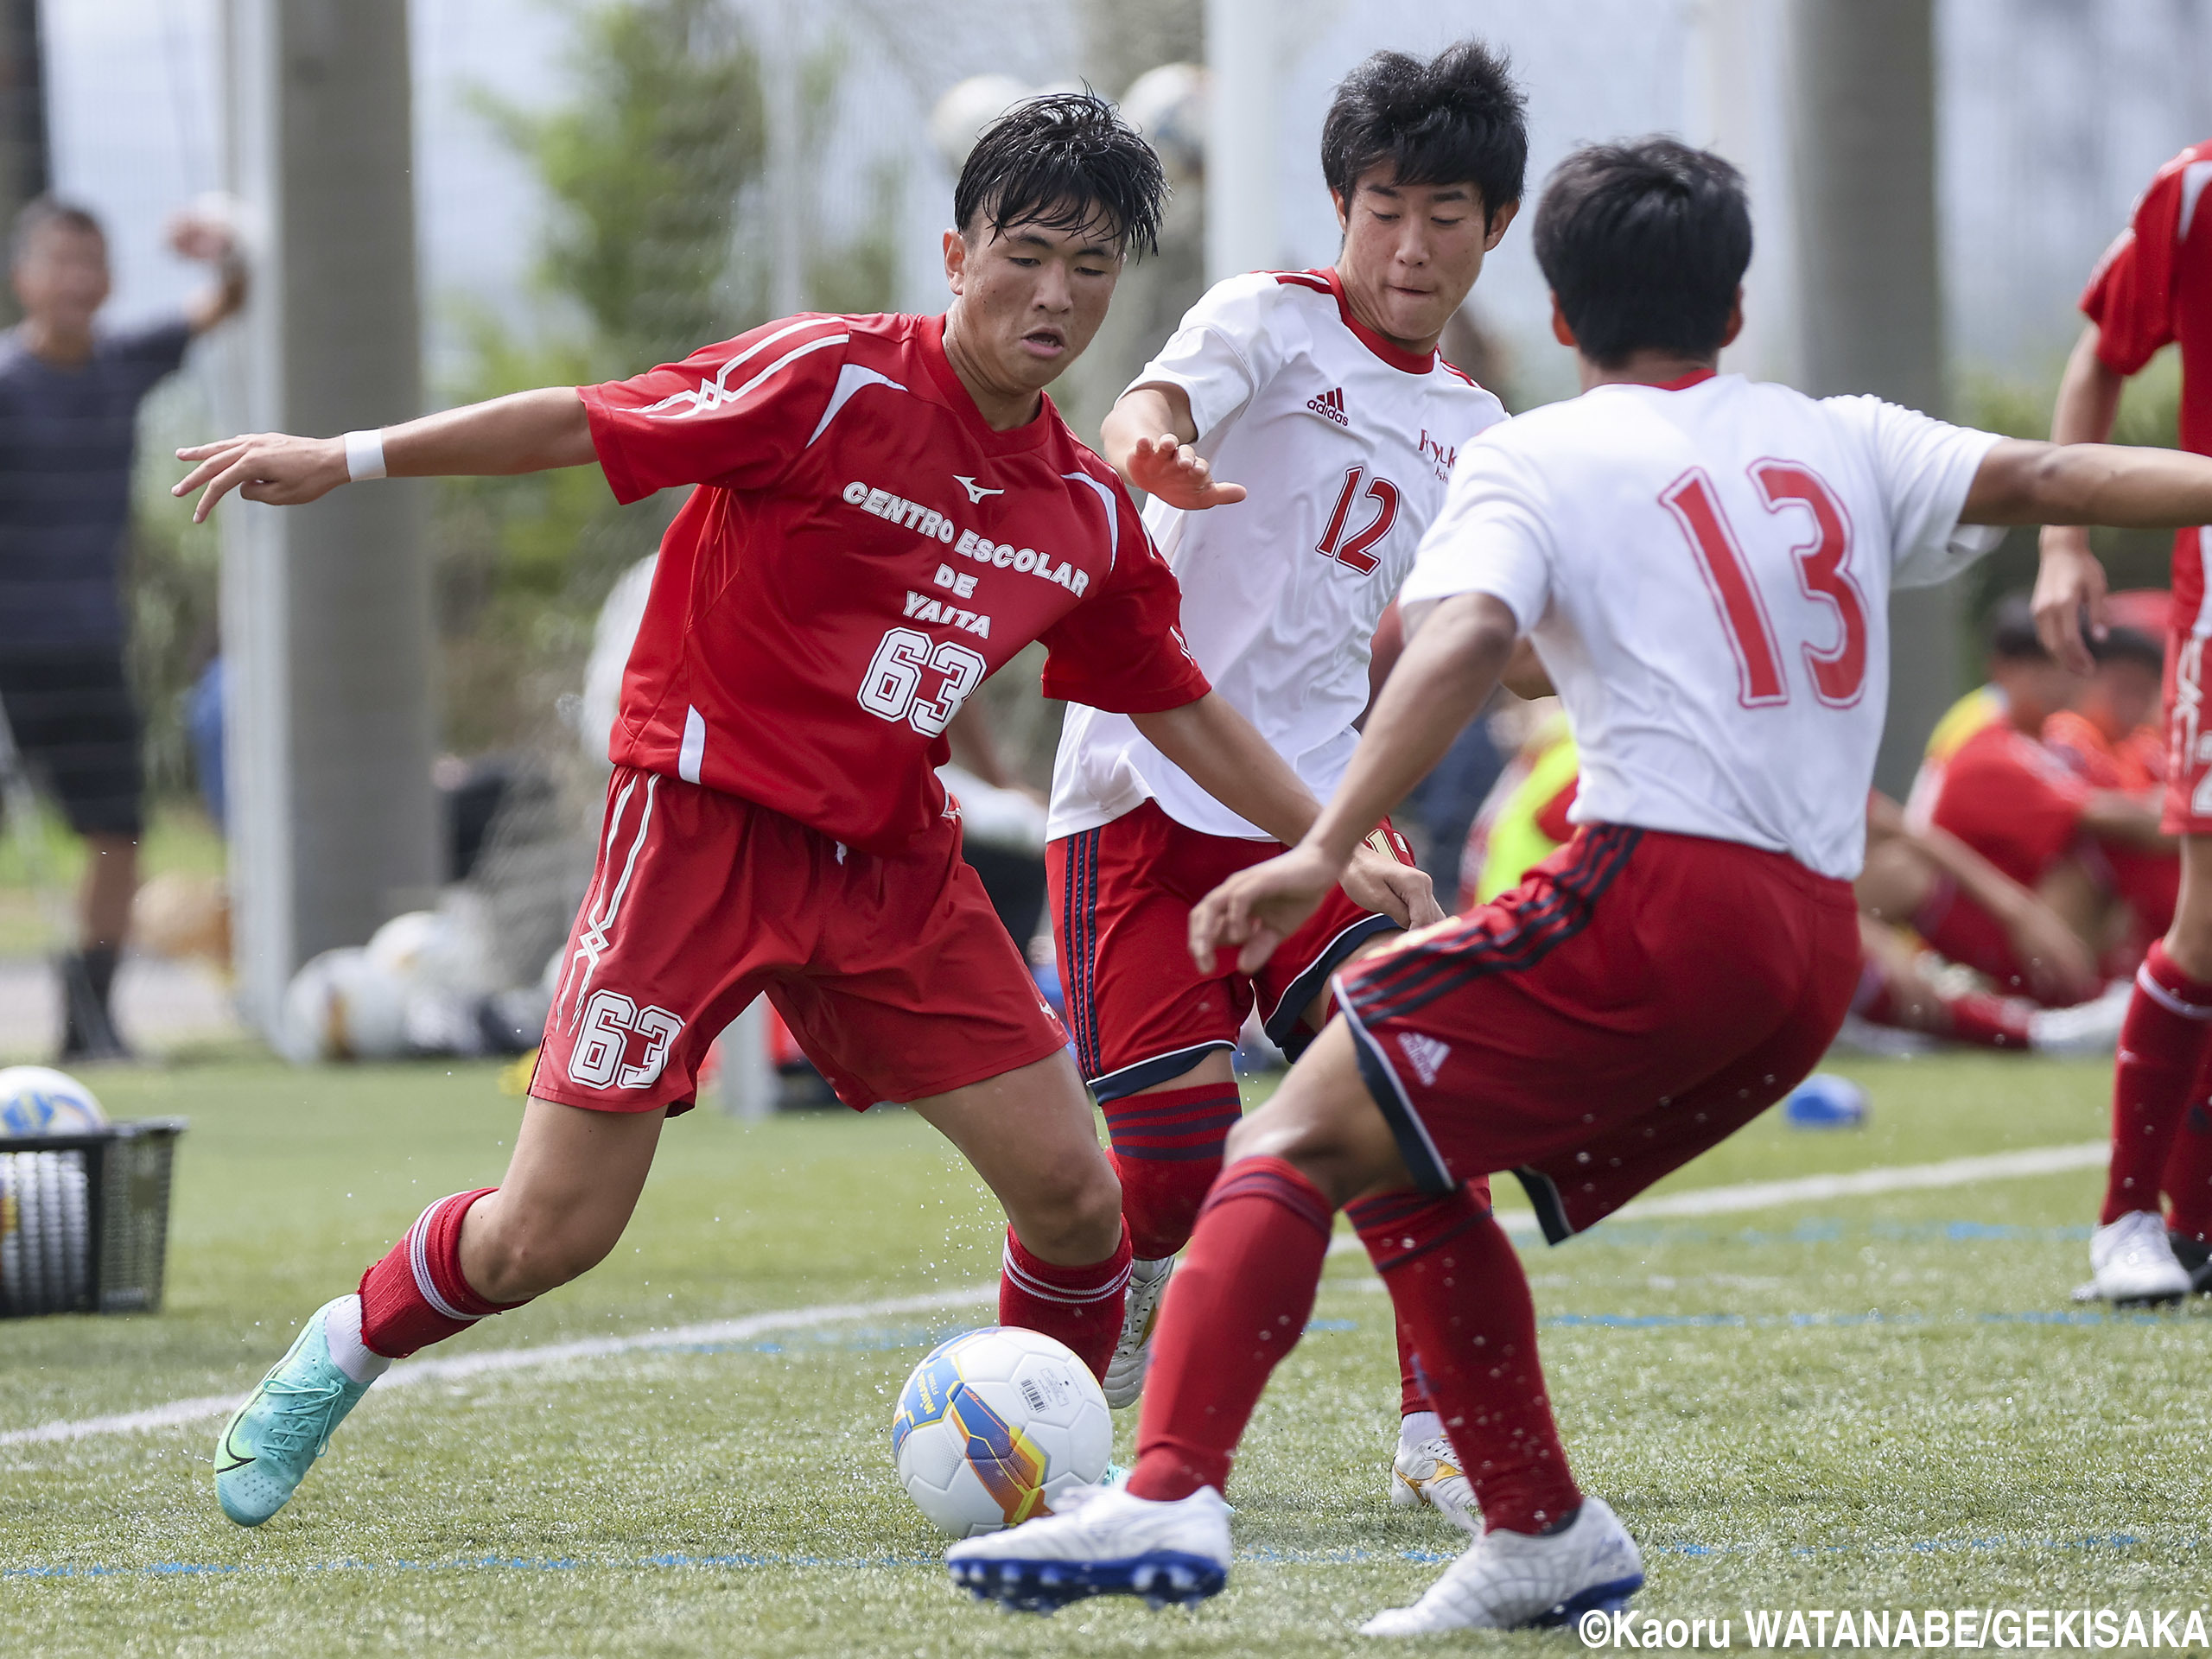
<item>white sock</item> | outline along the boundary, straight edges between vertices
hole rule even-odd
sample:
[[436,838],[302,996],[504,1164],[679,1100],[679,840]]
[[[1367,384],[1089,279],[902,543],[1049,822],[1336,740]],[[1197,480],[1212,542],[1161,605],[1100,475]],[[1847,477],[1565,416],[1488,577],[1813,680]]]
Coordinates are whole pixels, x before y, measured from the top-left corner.
[[348,1295],[330,1304],[322,1315],[325,1341],[333,1363],[354,1383],[367,1383],[383,1374],[390,1366],[392,1360],[365,1347],[361,1333],[362,1306],[358,1294]]
[[1440,1415],[1433,1409],[1407,1414],[1402,1417],[1399,1445],[1401,1451],[1410,1452],[1429,1440],[1442,1435],[1444,1432]]

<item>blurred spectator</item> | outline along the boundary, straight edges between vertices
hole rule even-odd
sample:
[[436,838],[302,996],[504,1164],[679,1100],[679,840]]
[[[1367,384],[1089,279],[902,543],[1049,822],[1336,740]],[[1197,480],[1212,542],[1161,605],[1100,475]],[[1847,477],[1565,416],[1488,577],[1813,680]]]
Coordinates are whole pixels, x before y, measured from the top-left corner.
[[208,218],[181,214],[169,226],[169,245],[180,256],[214,264],[218,278],[176,315],[126,329],[103,329],[95,321],[111,289],[106,239],[96,218],[82,208],[42,196],[17,214],[10,246],[11,282],[25,320],[0,342],[0,702],[23,757],[89,848],[76,950],[63,958],[66,1060],[124,1057],[109,1012],[110,992],[136,889],[143,787],[138,715],[124,672],[124,613],[119,586],[127,528],[137,409],[153,385],[180,365],[188,340],[237,311],[246,296],[246,271],[229,229]]

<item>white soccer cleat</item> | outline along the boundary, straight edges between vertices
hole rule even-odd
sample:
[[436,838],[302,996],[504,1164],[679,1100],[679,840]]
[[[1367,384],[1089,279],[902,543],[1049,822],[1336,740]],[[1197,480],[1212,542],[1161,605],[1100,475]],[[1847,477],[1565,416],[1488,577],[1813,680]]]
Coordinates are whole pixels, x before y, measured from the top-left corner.
[[1397,1508],[1432,1507],[1460,1529],[1479,1538],[1483,1530],[1480,1510],[1470,1481],[1457,1465],[1457,1454],[1446,1436],[1439,1432],[1410,1446],[1402,1444],[1394,1457],[1390,1482],[1391,1503]]
[[2094,1297],[2122,1306],[2175,1300],[2190,1294],[2191,1275],[2175,1255],[2163,1216],[2157,1211],[2132,1211],[2095,1230],[2089,1243]]
[[1385,1611],[1361,1627],[1363,1635],[1415,1636],[1473,1629],[1508,1629],[1568,1624],[1589,1610],[1616,1611],[1644,1583],[1640,1552],[1613,1512],[1601,1499],[1586,1497],[1573,1522],[1562,1532],[1547,1537],[1494,1529],[1486,1532],[1411,1606]]
[[1120,1490],[1094,1489],[1056,1514],[953,1545],[946,1554],[953,1580],[981,1599],[995,1600],[1011,1610],[1049,1613],[1073,1601],[1106,1593],[1141,1596],[1154,1607],[1198,1601],[1223,1589],[1230,1560],[1229,1509],[1217,1491],[1209,1486],[1178,1501],[1147,1501]]
[[1101,1382],[1108,1405],[1116,1410],[1135,1404],[1141,1395],[1149,1359],[1149,1344],[1165,1289],[1175,1267],[1177,1257],[1171,1256],[1156,1260],[1132,1260],[1127,1290],[1123,1328]]
[[2121,1025],[2133,995],[2133,982],[2123,979],[2107,987],[2101,995],[2073,1007],[2038,1009],[2029,1015],[2029,1047],[2035,1053],[2061,1057],[2110,1054],[2115,1050]]

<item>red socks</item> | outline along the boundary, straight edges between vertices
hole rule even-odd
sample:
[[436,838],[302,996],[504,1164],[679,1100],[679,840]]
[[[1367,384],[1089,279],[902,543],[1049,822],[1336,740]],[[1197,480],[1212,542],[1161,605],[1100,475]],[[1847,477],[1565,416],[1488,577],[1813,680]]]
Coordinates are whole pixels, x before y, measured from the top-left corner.
[[2161,1179],[2170,1207],[2169,1225],[2172,1231],[2212,1244],[2212,1050],[2208,1050],[2205,1062],[2191,1090],[2177,1132],[2173,1136]]
[[2161,1179],[2187,1102],[2212,1034],[2212,986],[2190,981],[2174,966],[2160,942],[2152,944],[2140,969],[2119,1039],[2113,1099],[2112,1149],[2107,1189],[2101,1221],[2107,1224],[2132,1211],[2158,1210]]
[[1394,1320],[1397,1351],[1400,1363],[1402,1391],[1401,1402],[1402,1416],[1433,1409],[1421,1379],[1419,1363],[1412,1335],[1402,1314],[1395,1314]]
[[2030,1013],[2027,1007],[2016,1000],[1993,996],[1983,993],[1969,992],[1942,997],[1941,1001],[1950,1023],[1949,1035],[1958,1041],[1978,1046],[2023,1052],[2030,1047]]
[[1185,1257],[1169,1287],[1155,1333],[1140,1421],[1139,1459],[1127,1486],[1137,1497],[1176,1500],[1204,1486],[1224,1487],[1236,1446],[1273,1369],[1300,1341],[1312,1308],[1328,1244],[1333,1207],[1294,1166],[1281,1159],[1242,1158],[1223,1173],[1200,1213]]
[[1420,1351],[1421,1377],[1477,1495],[1488,1528],[1541,1534],[1573,1514],[1580,1503],[1550,1410],[1538,1355],[1533,1302],[1517,1255],[1491,1213],[1464,1188],[1441,1198],[1409,1191],[1361,1202],[1349,1211]]
[[359,1285],[362,1342],[372,1352],[398,1359],[467,1329],[480,1319],[524,1304],[493,1304],[467,1285],[458,1262],[462,1222],[473,1204],[497,1189],[486,1188],[451,1195],[429,1205],[390,1252],[365,1271]]
[[1220,1170],[1227,1136],[1242,1115],[1241,1098],[1234,1082],[1146,1092],[1103,1103],[1135,1257],[1153,1261],[1173,1255],[1188,1241],[1201,1206]]
[[1125,1221],[1115,1254],[1099,1262],[1072,1267],[1048,1263],[1031,1254],[1009,1227],[1006,1234],[999,1303],[1000,1324],[1037,1331],[1065,1344],[1081,1358],[1095,1376],[1103,1376],[1120,1334],[1132,1252],[1129,1230]]

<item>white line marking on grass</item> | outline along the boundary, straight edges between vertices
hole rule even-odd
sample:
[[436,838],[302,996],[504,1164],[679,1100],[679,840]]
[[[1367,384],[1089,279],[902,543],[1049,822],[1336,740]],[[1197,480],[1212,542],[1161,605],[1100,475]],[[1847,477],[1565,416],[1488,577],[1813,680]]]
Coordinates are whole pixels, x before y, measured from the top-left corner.
[[[1855,1172],[1698,1189],[1633,1200],[1606,1220],[1633,1221],[1719,1215],[1898,1191],[1948,1188],[1986,1181],[2034,1177],[2103,1165],[2109,1156],[2109,1142],[2100,1141],[1955,1159],[1919,1166],[1879,1166]],[[1501,1216],[1498,1222],[1510,1234],[1535,1234],[1541,1230],[1534,1213],[1516,1211]],[[1346,1234],[1332,1241],[1331,1255],[1364,1252],[1358,1237]]]
[[[1616,1219],[1634,1220],[1718,1215],[1897,1191],[1944,1188],[2068,1172],[2103,1163],[2109,1154],[2107,1141],[2094,1141],[1945,1160],[1921,1166],[1878,1167],[1845,1173],[1698,1189],[1634,1201],[1617,1213]],[[740,1341],[773,1332],[810,1328],[855,1319],[941,1311],[990,1300],[996,1286],[982,1284],[867,1303],[829,1304],[620,1336],[493,1351],[428,1360],[401,1362],[383,1380],[384,1389],[655,1349]],[[181,1400],[143,1410],[0,1432],[0,1446],[68,1441],[174,1427],[223,1414],[236,1405],[238,1394]],[[1535,1216],[1517,1211],[1500,1218],[1509,1233],[1537,1232]],[[1355,1253],[1363,1249],[1356,1236],[1346,1234],[1332,1242],[1331,1255]]]
[[[829,1304],[606,1338],[583,1339],[396,1363],[382,1380],[382,1390],[646,1350],[737,1342],[775,1332],[811,1328],[849,1320],[936,1312],[988,1300],[997,1294],[995,1282],[863,1303]],[[55,1442],[168,1427],[228,1413],[243,1396],[235,1393],[178,1401],[141,1411],[51,1423],[0,1433],[0,1446]]]

